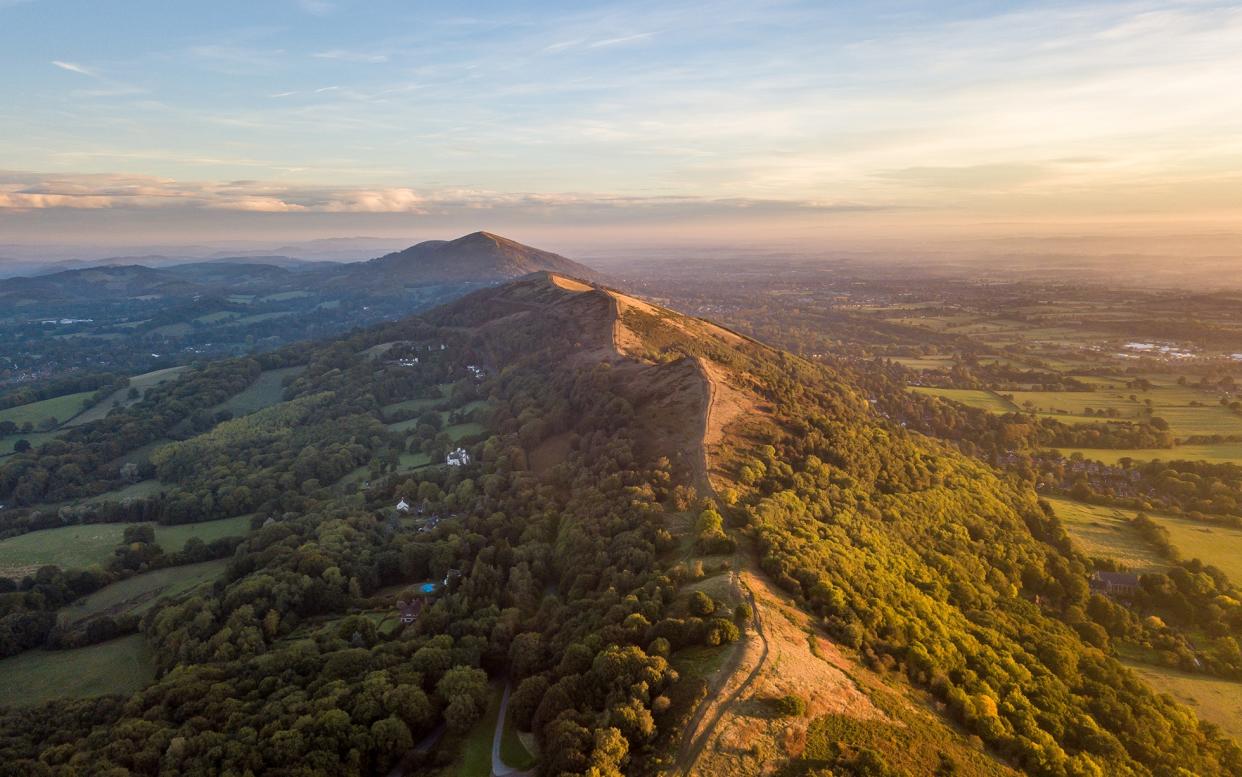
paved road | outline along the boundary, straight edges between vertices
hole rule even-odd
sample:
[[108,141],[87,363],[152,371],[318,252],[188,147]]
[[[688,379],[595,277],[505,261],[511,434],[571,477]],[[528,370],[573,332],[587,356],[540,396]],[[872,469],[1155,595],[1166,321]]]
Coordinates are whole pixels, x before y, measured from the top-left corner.
[[535,773],[531,771],[519,770],[505,764],[501,758],[500,754],[503,731],[507,715],[507,709],[510,696],[511,684],[506,682],[499,709],[492,745],[492,777],[528,777]]

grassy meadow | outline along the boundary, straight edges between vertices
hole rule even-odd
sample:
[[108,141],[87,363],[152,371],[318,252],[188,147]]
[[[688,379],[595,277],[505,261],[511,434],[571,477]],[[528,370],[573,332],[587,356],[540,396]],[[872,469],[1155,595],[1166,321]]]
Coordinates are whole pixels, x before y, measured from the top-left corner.
[[306,367],[297,366],[288,368],[264,371],[250,386],[214,408],[214,411],[227,410],[237,417],[250,414],[281,402],[283,398],[283,385],[285,380],[301,372]]
[[998,413],[1014,412],[1018,409],[1015,405],[992,391],[988,390],[962,389],[931,387],[921,387],[912,387],[913,391],[923,394],[950,400],[972,407]]
[[1046,497],[1066,530],[1079,548],[1089,556],[1110,559],[1122,564],[1131,571],[1142,574],[1167,568],[1168,563],[1162,559],[1148,541],[1128,523],[1135,516],[1135,512],[1116,508],[1084,504],[1067,499]]
[[179,595],[219,577],[227,567],[228,559],[220,559],[201,563],[165,568],[138,575],[105,587],[62,608],[59,612],[60,623],[69,626],[102,614],[142,614],[162,598]]
[[56,651],[32,650],[0,660],[0,705],[32,706],[58,698],[84,698],[112,694],[130,695],[144,687],[155,678],[151,650],[140,633],[77,649]]
[[1063,448],[1058,450],[1067,457],[1079,452],[1086,459],[1099,461],[1111,465],[1116,465],[1125,457],[1137,462],[1186,460],[1205,461],[1211,463],[1232,463],[1242,466],[1242,441],[1210,444],[1186,444],[1167,449],[1107,449]]
[[[1085,504],[1062,498],[1047,498],[1068,532],[1089,553],[1118,559],[1138,573],[1167,566],[1128,524],[1138,513],[1134,510]],[[1196,558],[1219,568],[1234,582],[1242,581],[1242,530],[1158,513],[1147,513],[1150,517],[1168,530],[1172,543],[1184,559]]]
[[[44,565],[55,565],[65,569],[79,568],[106,563],[121,542],[126,522],[74,525],[31,532],[0,541],[0,576],[21,577]],[[155,530],[156,542],[168,552],[179,551],[191,537],[198,537],[207,543],[223,537],[244,535],[249,532],[250,516],[238,516],[233,518],[197,523],[172,526],[156,525]]]
[[1163,667],[1129,661],[1125,664],[1138,674],[1157,691],[1168,695],[1192,708],[1201,719],[1219,726],[1226,733],[1242,741],[1242,683],[1201,675],[1190,674]]
[[0,410],[0,421],[11,421],[19,426],[29,422],[37,429],[42,424],[50,419],[56,419],[58,426],[75,417],[85,409],[94,393],[89,391],[71,394]]
[[102,401],[94,405],[65,425],[69,427],[76,426],[102,419],[116,406],[126,407],[135,403],[139,399],[131,399],[129,395],[130,389],[137,389],[140,399],[147,389],[172,379],[188,368],[183,365],[154,371],[129,378],[129,385],[112,393]]

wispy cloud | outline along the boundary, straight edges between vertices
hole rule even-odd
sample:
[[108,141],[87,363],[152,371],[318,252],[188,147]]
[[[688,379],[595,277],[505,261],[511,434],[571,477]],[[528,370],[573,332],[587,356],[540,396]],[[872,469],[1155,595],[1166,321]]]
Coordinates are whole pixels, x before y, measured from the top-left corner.
[[340,49],[333,49],[314,53],[312,57],[318,59],[362,63],[378,64],[387,62],[389,58],[386,54],[351,51]]
[[76,63],[59,60],[52,60],[51,64],[63,70],[93,78],[99,79],[101,77],[93,70]]
[[653,32],[644,32],[635,34],[598,40],[588,44],[588,48],[602,48],[637,42],[649,39],[656,34]]
[[326,0],[298,0],[298,6],[306,13],[316,16],[326,16],[332,13],[335,9],[335,4]]

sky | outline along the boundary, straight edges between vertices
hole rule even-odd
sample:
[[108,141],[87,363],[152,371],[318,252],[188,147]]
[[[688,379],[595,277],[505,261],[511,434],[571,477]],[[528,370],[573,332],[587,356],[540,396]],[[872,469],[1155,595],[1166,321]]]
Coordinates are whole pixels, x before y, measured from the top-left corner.
[[1242,229],[1242,4],[1213,2],[734,2],[445,2],[362,0],[290,0],[183,2],[132,0],[0,0],[0,244],[277,240],[354,235],[444,237],[484,228],[531,242],[612,245],[666,241],[791,241],[822,245],[1095,235],[1226,240]]

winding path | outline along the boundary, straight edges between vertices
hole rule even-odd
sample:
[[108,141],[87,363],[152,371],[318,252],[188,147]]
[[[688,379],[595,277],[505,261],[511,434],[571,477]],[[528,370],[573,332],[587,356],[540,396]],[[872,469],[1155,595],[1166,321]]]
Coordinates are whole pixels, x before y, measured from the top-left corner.
[[714,695],[737,670],[744,653],[739,650],[728,671],[722,676],[720,685],[702,701],[686,728],[687,735],[683,740],[676,759],[675,773],[687,777],[710,740],[723,715],[733,707],[741,696],[753,683],[766,663],[769,651],[769,644],[763,626],[762,618],[753,592],[746,588],[746,597],[751,607],[756,631],[762,645],[759,657],[749,674],[729,696],[716,706],[710,720],[704,724],[703,720],[713,705]]

